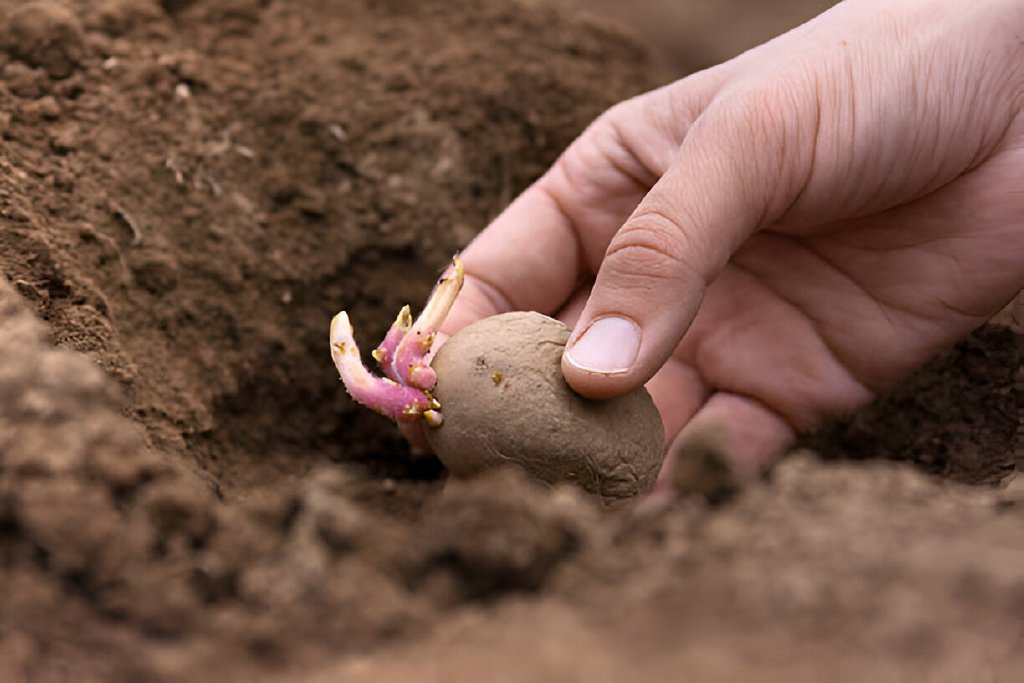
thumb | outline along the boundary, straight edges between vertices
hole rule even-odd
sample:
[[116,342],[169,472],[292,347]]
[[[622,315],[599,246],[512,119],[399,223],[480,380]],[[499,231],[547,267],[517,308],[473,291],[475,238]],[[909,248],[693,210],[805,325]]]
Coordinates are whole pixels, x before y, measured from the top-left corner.
[[566,380],[579,393],[596,399],[626,394],[647,382],[672,355],[695,315],[706,288],[742,244],[756,229],[775,220],[800,192],[790,170],[813,140],[804,141],[795,120],[763,115],[764,107],[731,107],[727,112],[706,110],[681,145],[677,157],[610,242],[601,265],[591,295],[563,355],[562,367]]

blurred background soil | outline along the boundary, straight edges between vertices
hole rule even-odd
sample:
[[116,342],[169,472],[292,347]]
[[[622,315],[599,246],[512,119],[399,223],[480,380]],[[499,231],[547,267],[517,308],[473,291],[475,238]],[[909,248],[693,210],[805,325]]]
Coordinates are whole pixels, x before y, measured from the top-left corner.
[[1019,680],[1024,671],[1024,513],[1021,382],[1022,312],[1009,310],[865,411],[814,435],[770,476],[720,507],[696,500],[604,510],[572,489],[544,489],[508,472],[446,486],[437,460],[410,454],[390,424],[344,397],[326,351],[326,322],[341,307],[352,311],[361,339],[378,339],[402,304],[422,302],[439,268],[605,108],[625,97],[735,54],[823,10],[824,2],[532,0],[194,0],[13,0],[0,10],[0,681],[405,680]]
[[564,7],[588,17],[626,28],[646,50],[655,68],[659,69],[661,78],[671,79],[718,64],[783,33],[801,24],[835,4],[834,0],[635,0],[628,2],[617,0],[554,0]]

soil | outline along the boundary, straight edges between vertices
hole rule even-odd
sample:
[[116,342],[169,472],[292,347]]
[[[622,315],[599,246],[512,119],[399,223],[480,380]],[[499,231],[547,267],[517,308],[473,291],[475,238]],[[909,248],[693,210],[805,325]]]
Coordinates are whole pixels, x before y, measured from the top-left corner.
[[402,304],[422,302],[440,268],[604,107],[654,84],[644,53],[614,26],[538,0],[359,1],[355,0],[13,1],[0,6],[0,466],[0,681],[409,680],[911,680],[1019,680],[1024,671],[1024,506],[1022,439],[1021,326],[1010,316],[979,331],[859,416],[814,435],[768,477],[714,506],[699,497],[604,509],[572,487],[545,488],[507,471],[448,485],[435,458],[410,453],[389,423],[344,398],[327,352],[327,323],[341,307],[353,313],[361,339],[378,339]]
[[650,54],[654,66],[662,70],[664,77],[674,77],[713,66],[771,39],[808,20],[835,4],[837,0],[773,0],[769,3],[762,0],[633,0],[629,3],[618,0],[552,0],[584,14],[630,27]]

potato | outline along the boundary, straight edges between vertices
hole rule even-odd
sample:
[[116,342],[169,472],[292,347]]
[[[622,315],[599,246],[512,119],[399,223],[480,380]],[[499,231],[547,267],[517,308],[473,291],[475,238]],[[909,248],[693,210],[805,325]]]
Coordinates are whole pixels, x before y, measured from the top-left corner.
[[661,419],[648,393],[642,388],[624,397],[608,400],[590,400],[575,393],[564,380],[559,361],[571,331],[561,322],[540,314],[516,312],[483,319],[463,329],[446,342],[431,363],[439,378],[433,393],[440,403],[444,420],[440,428],[426,428],[427,438],[440,459],[455,476],[467,476],[499,465],[516,464],[533,476],[549,482],[572,481],[607,499],[624,499],[652,488],[664,456],[664,437]]

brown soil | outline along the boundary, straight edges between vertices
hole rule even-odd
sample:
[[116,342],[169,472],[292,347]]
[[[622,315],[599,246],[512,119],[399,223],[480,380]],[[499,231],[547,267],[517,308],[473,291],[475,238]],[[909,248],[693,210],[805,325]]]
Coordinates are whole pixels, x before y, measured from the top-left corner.
[[652,84],[640,50],[614,30],[537,1],[491,1],[67,0],[4,3],[0,12],[0,341],[0,681],[278,680],[823,680],[1019,680],[1024,667],[1024,491],[1011,474],[1022,467],[1021,329],[990,325],[863,414],[808,441],[837,464],[801,455],[720,507],[693,500],[604,511],[572,489],[545,489],[506,472],[445,487],[436,459],[411,455],[387,422],[343,397],[325,347],[327,323],[338,308],[349,308],[364,339],[378,338],[402,303],[422,301],[440,267],[603,108]]

